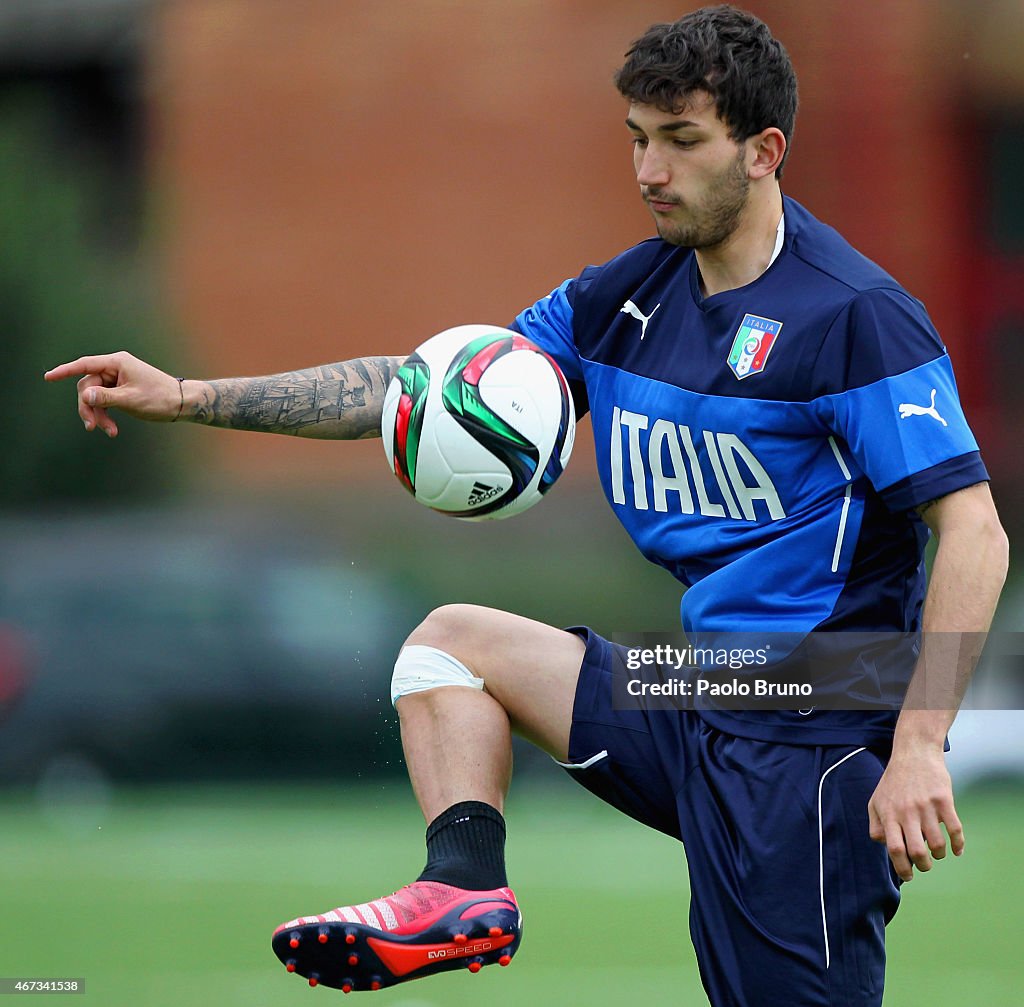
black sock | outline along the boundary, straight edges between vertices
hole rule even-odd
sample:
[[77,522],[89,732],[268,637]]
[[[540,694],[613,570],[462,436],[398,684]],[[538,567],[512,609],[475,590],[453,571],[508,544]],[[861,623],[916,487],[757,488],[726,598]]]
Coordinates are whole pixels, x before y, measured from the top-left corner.
[[506,830],[503,816],[493,807],[483,802],[469,801],[455,804],[440,815],[430,824],[426,831],[427,863],[417,880],[440,882],[464,889],[481,891],[507,886],[504,853]]

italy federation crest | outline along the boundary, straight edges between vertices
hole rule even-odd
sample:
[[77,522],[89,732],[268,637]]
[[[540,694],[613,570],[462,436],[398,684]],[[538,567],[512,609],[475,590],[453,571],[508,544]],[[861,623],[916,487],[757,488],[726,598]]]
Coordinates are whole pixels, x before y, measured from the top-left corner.
[[728,360],[728,365],[739,380],[760,372],[764,369],[767,358],[781,330],[783,323],[751,314],[746,314],[736,334]]

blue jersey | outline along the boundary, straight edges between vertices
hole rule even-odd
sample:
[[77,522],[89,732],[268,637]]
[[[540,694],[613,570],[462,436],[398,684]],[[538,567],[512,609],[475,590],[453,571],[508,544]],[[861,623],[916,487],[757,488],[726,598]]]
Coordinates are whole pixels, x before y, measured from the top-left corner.
[[[547,350],[561,365],[581,406],[591,412],[600,482],[613,510],[643,555],[665,568],[687,587],[681,603],[682,626],[689,637],[732,631],[798,634],[829,630],[911,633],[918,631],[925,584],[923,553],[928,533],[914,506],[989,478],[962,410],[947,352],[921,304],[886,273],[788,197],[784,201],[785,236],[780,252],[764,274],[744,287],[702,297],[694,252],[653,238],[598,266],[590,267],[520,314],[512,326]],[[791,740],[799,724],[799,740],[814,744],[868,740],[890,733],[895,714],[803,716],[792,710],[756,715],[707,710],[704,715],[723,730],[767,740]],[[873,670],[868,666],[851,688],[871,695]]]

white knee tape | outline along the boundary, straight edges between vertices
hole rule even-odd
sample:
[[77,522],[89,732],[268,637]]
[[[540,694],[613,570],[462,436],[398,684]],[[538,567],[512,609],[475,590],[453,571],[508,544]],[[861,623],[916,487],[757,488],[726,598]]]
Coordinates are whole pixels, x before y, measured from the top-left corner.
[[445,686],[460,686],[483,690],[485,680],[473,676],[468,668],[452,656],[434,647],[418,645],[411,645],[403,648],[396,661],[391,684],[391,697],[393,705],[403,696]]

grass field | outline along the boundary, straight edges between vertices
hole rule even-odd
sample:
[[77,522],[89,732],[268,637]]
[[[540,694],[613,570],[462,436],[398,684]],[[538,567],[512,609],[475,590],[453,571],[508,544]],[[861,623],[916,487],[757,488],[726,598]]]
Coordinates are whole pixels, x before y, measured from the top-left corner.
[[[285,918],[383,894],[416,874],[422,865],[421,821],[403,785],[359,789],[301,789],[120,792],[103,808],[68,806],[44,813],[32,797],[7,794],[0,799],[0,977],[84,976],[88,1003],[111,1007],[256,1007],[338,1001],[338,991],[310,988],[279,966],[269,948],[270,931]],[[527,915],[524,949],[509,969],[487,968],[476,977],[462,971],[380,993],[379,1002],[391,1007],[548,1005],[705,1004],[686,931],[687,894],[681,852],[674,843],[621,817],[558,779],[550,789],[515,792],[510,803],[509,871]],[[968,855],[911,884],[889,936],[890,964],[887,1007],[984,1004],[988,1007],[1017,1007],[1022,1001],[1021,933],[1024,929],[1024,883],[1018,862],[1024,815],[1020,789],[961,794],[959,806],[968,831]],[[644,939],[613,940],[608,935],[611,920],[617,933]]]

